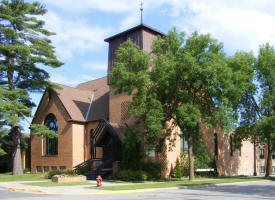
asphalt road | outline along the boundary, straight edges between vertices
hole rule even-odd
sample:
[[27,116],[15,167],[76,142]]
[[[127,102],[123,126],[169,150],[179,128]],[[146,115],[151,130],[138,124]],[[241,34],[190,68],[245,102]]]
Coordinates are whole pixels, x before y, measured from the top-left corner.
[[156,200],[165,200],[169,199],[178,200],[201,200],[199,199],[208,200],[225,200],[230,199],[239,200],[262,199],[275,199],[275,181],[258,181],[256,182],[227,184],[219,185],[211,185],[199,186],[176,188],[158,189],[153,191],[147,192],[125,193],[108,194],[78,195],[57,195],[35,194],[30,193],[16,192],[8,191],[0,187],[0,199],[17,200],[27,200],[25,199],[35,200],[39,199],[44,200],[86,200],[127,200],[131,199],[138,200],[145,200],[149,199]]

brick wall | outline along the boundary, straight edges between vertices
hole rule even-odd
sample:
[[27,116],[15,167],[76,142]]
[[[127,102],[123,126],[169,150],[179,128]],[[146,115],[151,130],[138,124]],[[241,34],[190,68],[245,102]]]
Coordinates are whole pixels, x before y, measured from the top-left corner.
[[59,168],[60,166],[64,166],[67,168],[73,168],[73,162],[72,155],[73,155],[72,148],[72,123],[67,122],[69,117],[60,101],[56,95],[52,94],[50,100],[47,91],[43,97],[41,101],[40,105],[33,123],[38,124],[44,124],[44,121],[47,115],[51,113],[55,115],[58,123],[58,155],[50,156],[44,155],[43,148],[43,139],[39,137],[32,134],[31,139],[31,172],[36,172],[37,166],[45,167],[49,167],[51,169],[52,166]]

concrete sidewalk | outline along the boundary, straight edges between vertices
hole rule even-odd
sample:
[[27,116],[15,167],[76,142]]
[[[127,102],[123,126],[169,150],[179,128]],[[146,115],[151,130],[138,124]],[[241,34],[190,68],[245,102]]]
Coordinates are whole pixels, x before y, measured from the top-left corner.
[[[105,190],[101,190],[96,187],[96,181],[88,181],[86,182],[90,184],[88,185],[83,185],[63,186],[59,186],[43,187],[39,186],[27,185],[24,183],[45,182],[50,182],[50,180],[47,180],[43,181],[31,181],[9,182],[0,182],[0,190],[5,190],[21,192],[37,194],[47,194],[74,195],[78,195],[101,194],[119,194],[128,193],[149,192],[156,191],[165,189],[169,188],[165,188],[157,189],[158,188],[148,189],[126,190],[115,191]],[[143,183],[116,183],[107,181],[103,181],[101,186],[120,185],[126,185],[141,184],[145,184]],[[241,185],[247,183],[245,182],[235,182],[233,183],[229,183],[217,184],[217,185],[221,186],[226,185]],[[189,186],[184,186],[180,188],[186,188],[191,187]],[[200,185],[196,186],[191,186],[192,187],[203,187]],[[259,181],[270,182],[267,180],[261,180]],[[169,189],[173,189],[171,186]],[[147,182],[148,184],[152,182]]]
[[[71,195],[79,195],[100,194],[108,194],[123,193],[127,193],[152,191],[156,191],[158,189],[149,189],[133,190],[117,191],[113,191],[101,190],[96,187],[96,181],[88,181],[86,182],[91,184],[89,185],[85,185],[63,186],[59,186],[43,187],[39,186],[27,185],[24,183],[45,182],[50,182],[50,180],[45,180],[47,181],[31,181],[9,182],[0,182],[0,189],[2,189],[12,191],[29,193],[38,194],[50,194]],[[104,186],[117,185],[123,185],[140,184],[138,183],[116,183],[105,181],[102,182],[103,188]]]

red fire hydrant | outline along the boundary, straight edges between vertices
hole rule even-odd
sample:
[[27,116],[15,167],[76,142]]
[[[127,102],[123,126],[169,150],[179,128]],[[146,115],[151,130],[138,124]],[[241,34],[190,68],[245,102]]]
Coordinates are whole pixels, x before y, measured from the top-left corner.
[[102,180],[101,176],[98,176],[96,179],[97,183],[97,187],[98,187],[102,186],[102,182],[101,184]]

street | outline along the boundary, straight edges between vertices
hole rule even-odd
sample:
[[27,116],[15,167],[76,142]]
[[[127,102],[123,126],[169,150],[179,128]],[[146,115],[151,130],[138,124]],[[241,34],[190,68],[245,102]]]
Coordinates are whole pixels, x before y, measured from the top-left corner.
[[262,199],[275,199],[275,181],[258,181],[256,182],[251,182],[235,183],[215,185],[210,185],[176,188],[154,189],[147,191],[139,191],[135,192],[131,191],[119,191],[115,192],[105,191],[101,194],[77,194],[73,195],[59,194],[36,194],[30,193],[9,191],[3,188],[0,188],[0,199],[19,200],[28,199],[35,200],[33,199],[66,200],[79,200],[81,197],[81,200],[103,200],[124,200],[128,199],[141,200],[149,199],[158,200],[165,199],[182,200],[186,200],[190,199],[194,200],[205,199],[213,200],[217,199],[232,199],[239,200]]

